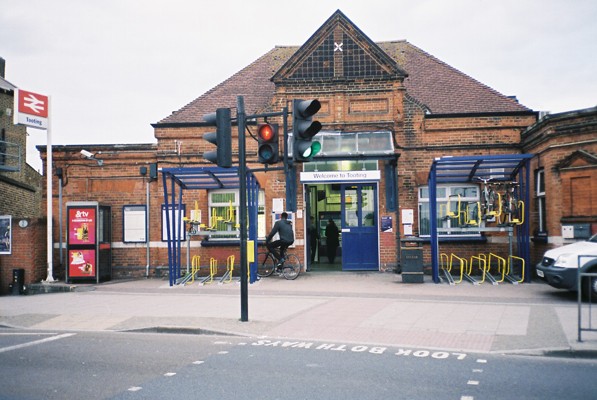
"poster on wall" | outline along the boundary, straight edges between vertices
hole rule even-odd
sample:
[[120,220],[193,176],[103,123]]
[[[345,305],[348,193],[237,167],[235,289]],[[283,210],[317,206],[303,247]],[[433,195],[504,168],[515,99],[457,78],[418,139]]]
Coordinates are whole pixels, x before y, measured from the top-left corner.
[[96,251],[93,249],[86,249],[82,250],[69,250],[68,254],[69,262],[69,277],[84,277],[88,278],[90,277],[94,277],[96,272]]
[[96,208],[94,207],[87,208],[81,207],[73,207],[69,209],[68,215],[69,221],[69,245],[95,245],[96,219]]
[[4,216],[0,216],[0,254],[11,254],[12,234],[11,217],[9,214]]
[[145,243],[147,240],[147,235],[146,218],[147,220],[146,206],[142,205],[128,205],[123,207],[123,241],[126,243]]
[[161,220],[162,224],[162,241],[168,241],[168,221],[170,225],[170,234],[173,240],[179,240],[186,241],[186,230],[182,218],[184,217],[186,210],[186,204],[179,205],[177,204],[173,206],[169,204],[169,212],[166,211],[166,206],[162,203],[162,216]]

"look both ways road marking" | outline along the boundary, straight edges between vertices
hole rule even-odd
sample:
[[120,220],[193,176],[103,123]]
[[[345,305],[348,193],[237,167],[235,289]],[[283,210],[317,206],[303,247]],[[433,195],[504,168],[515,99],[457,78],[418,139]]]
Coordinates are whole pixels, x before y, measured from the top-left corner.
[[[76,335],[76,333],[66,333],[41,339],[12,346],[9,346],[0,348],[0,354],[5,352],[19,349],[33,346],[38,345],[49,342],[62,339]],[[53,333],[24,333],[20,334],[10,333],[10,335],[52,335],[56,335]]]
[[[385,354],[393,354],[399,357],[428,358],[439,360],[449,359],[464,360],[468,357],[467,353],[449,351],[435,350],[400,348],[391,348],[379,346],[355,345],[307,342],[297,341],[260,339],[250,343],[239,343],[243,345],[291,348],[320,351],[331,351],[374,354],[378,355]],[[470,371],[470,375],[465,380],[467,385],[463,387],[463,391],[468,393],[461,395],[460,400],[475,400],[476,388],[480,386],[484,370],[481,365],[488,363],[487,359],[477,358],[475,362],[477,365]]]
[[466,353],[443,351],[408,349],[401,348],[395,349],[380,346],[354,345],[326,343],[320,343],[297,341],[261,339],[248,344],[254,346],[293,348],[324,351],[346,352],[359,353],[384,354],[394,352],[396,356],[411,356],[417,358],[425,358],[429,357],[435,359],[440,359],[455,358],[458,360],[463,360],[467,357]]

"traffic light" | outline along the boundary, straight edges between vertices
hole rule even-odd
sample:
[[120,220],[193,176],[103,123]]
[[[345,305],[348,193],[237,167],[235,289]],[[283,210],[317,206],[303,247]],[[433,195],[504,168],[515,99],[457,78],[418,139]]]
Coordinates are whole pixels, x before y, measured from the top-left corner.
[[203,157],[213,163],[216,163],[219,167],[228,168],[232,166],[231,112],[229,108],[218,108],[215,113],[208,114],[203,117],[204,121],[211,125],[216,127],[216,132],[210,132],[203,135],[203,138],[209,142],[216,145],[217,149],[213,151],[204,152]]
[[276,124],[263,123],[265,124],[259,124],[257,133],[258,139],[258,162],[265,164],[273,164],[279,161],[278,125]]
[[320,102],[316,99],[310,100],[304,100],[294,99],[293,104],[293,160],[299,162],[305,162],[312,161],[313,156],[317,154],[321,149],[321,144],[317,141],[313,141],[313,137],[321,130],[322,126],[319,121],[313,121],[313,116],[320,110],[321,106]]

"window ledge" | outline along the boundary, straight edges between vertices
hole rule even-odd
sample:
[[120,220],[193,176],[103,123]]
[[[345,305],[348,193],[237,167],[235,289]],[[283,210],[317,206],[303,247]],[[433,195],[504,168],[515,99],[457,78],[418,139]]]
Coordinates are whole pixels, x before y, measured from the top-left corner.
[[[217,239],[210,240],[206,238],[201,241],[201,247],[215,247],[219,246],[224,247],[230,247],[234,246],[239,247],[240,245],[240,239],[221,239],[223,240]],[[258,240],[258,247],[265,243],[265,239],[261,240]]]
[[[488,239],[484,236],[459,236],[457,237],[438,237],[438,241],[441,243],[486,243]],[[430,237],[422,237],[421,240],[425,243],[430,243],[431,239]]]

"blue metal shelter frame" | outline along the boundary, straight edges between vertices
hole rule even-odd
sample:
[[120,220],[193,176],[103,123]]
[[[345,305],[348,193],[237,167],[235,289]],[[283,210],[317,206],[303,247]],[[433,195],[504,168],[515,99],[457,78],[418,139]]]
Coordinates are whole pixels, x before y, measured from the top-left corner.
[[[202,167],[190,167],[186,168],[161,168],[163,182],[165,210],[180,210],[182,206],[183,190],[192,190],[235,189],[240,189],[240,178],[238,168]],[[184,226],[182,213],[176,213],[166,212],[166,224],[169,266],[169,283],[172,287],[181,276],[181,240],[177,239],[182,237]],[[253,241],[255,255],[257,255],[258,215],[258,207],[259,185],[253,173],[247,173],[247,191],[248,223],[249,229],[248,238]],[[256,260],[251,263],[249,280],[252,284],[257,278],[257,264]]]
[[[509,154],[507,155],[486,155],[455,157],[445,157],[437,158],[433,161],[429,175],[430,219],[432,275],[434,283],[440,283],[439,270],[439,247],[437,217],[437,185],[443,183],[464,183],[473,182],[477,183],[476,178],[487,178],[491,177],[493,181],[515,181],[519,182],[518,191],[519,198],[528,205],[530,201],[530,193],[529,189],[530,179],[529,161],[534,156],[530,154]],[[527,205],[524,209],[524,224],[515,227],[517,243],[517,249],[520,257],[525,260],[525,268],[529,268],[530,258],[530,243],[529,208]],[[525,282],[530,282],[530,274],[525,273]],[[484,228],[476,228],[478,232]]]

